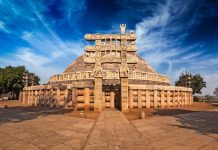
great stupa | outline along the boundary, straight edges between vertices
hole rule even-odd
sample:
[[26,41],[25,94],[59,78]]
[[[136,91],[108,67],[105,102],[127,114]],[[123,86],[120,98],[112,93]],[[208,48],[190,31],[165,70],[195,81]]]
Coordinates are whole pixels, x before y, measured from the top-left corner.
[[88,45],[84,47],[85,52],[68,66],[63,73],[52,76],[46,85],[29,86],[24,88],[20,95],[20,99],[23,103],[36,106],[41,105],[53,107],[71,107],[75,110],[87,109],[91,110],[100,111],[105,108],[115,108],[120,110],[126,112],[132,109],[151,108],[156,108],[173,107],[191,105],[193,101],[191,88],[172,86],[171,87],[169,78],[167,76],[156,73],[154,69],[142,58],[136,53],[137,50],[136,41],[137,36],[133,30],[126,34],[126,24],[120,24],[121,34],[86,34],[84,38],[88,41],[94,42],[94,45]]

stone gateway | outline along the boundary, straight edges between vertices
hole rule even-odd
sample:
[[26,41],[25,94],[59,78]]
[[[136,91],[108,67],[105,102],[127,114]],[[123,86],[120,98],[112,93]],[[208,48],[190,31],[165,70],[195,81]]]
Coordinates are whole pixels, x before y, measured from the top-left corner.
[[190,88],[171,86],[168,76],[157,74],[152,67],[148,65],[146,61],[136,54],[137,49],[136,42],[136,34],[132,31],[126,33],[126,24],[120,24],[121,34],[85,34],[85,40],[95,43],[94,44],[85,46],[85,53],[70,64],[62,74],[52,76],[46,85],[41,85],[24,87],[23,91],[20,94],[20,98],[23,103],[36,106],[41,105],[53,107],[71,107],[75,110],[79,110],[88,109],[96,111],[100,111],[105,108],[117,108],[123,112],[127,112],[131,109],[150,108],[158,108],[184,106],[191,105],[193,101],[192,94],[192,89]]

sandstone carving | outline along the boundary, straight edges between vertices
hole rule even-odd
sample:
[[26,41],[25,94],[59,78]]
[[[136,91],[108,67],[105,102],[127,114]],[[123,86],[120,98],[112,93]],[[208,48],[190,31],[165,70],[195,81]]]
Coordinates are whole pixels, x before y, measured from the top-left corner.
[[153,108],[159,108],[183,106],[191,105],[193,101],[192,94],[192,89],[183,87],[170,86],[170,81],[167,76],[156,73],[152,67],[143,59],[135,53],[137,49],[136,42],[136,35],[134,31],[126,32],[126,24],[120,24],[121,34],[86,34],[84,38],[88,41],[93,41],[96,45],[88,45],[84,47],[85,53],[69,65],[63,73],[52,76],[49,80],[48,84],[42,85],[25,87],[20,94],[20,100],[28,105],[57,107],[68,106],[75,110],[88,109],[96,111],[100,111],[105,108],[116,108],[124,112],[130,109]]

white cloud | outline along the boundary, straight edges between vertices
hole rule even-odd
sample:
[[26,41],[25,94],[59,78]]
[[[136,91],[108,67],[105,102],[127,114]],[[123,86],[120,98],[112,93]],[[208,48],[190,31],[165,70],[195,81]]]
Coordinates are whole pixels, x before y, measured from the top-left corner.
[[30,32],[25,31],[25,33],[24,31],[21,37],[21,38],[25,40],[29,40],[33,37],[33,33],[31,32]]
[[[55,74],[61,73],[68,64],[83,52],[83,48],[84,44],[82,41],[77,41],[65,40],[61,39],[53,29],[52,25],[49,21],[42,13],[48,10],[48,6],[54,2],[47,2],[46,0],[46,5],[40,1],[32,1],[26,2],[26,7],[21,6],[15,3],[11,3],[11,2],[7,0],[3,3],[0,3],[0,8],[2,12],[8,14],[8,17],[2,16],[0,18],[4,19],[0,23],[0,30],[6,29],[6,26],[3,21],[7,22],[7,24],[16,24],[16,30],[10,30],[10,33],[17,38],[22,39],[25,43],[26,47],[18,47],[9,54],[3,57],[0,57],[0,66],[13,65],[26,65],[27,69],[39,75],[42,80],[42,83],[46,83],[51,76]],[[85,2],[78,2],[78,4],[73,2],[68,1],[63,2],[64,7],[63,8],[67,7],[62,14],[67,13],[68,17],[71,17],[72,13],[76,13],[84,7]],[[76,7],[75,11],[72,10],[72,6]]]
[[9,33],[8,29],[6,27],[4,22],[0,20],[0,31],[5,31],[3,32]]
[[[170,77],[172,84],[178,79],[181,72],[188,70],[194,74],[199,73],[203,76],[205,76],[205,79],[208,83],[207,88],[203,90],[203,94],[207,92],[211,93],[211,91],[214,87],[212,80],[215,81],[217,80],[217,76],[214,72],[212,68],[218,66],[218,62],[215,56],[206,56],[202,54],[205,52],[204,46],[200,43],[195,43],[192,45],[184,46],[183,42],[186,37],[189,33],[189,29],[191,29],[195,24],[197,20],[196,18],[192,18],[191,20],[186,22],[186,24],[177,21],[178,18],[187,13],[189,7],[183,7],[190,5],[190,2],[185,2],[181,3],[174,1],[166,0],[165,3],[161,3],[153,10],[153,14],[149,17],[143,19],[140,23],[136,24],[136,33],[138,38],[137,41],[138,51],[148,62],[152,66],[156,69],[163,69],[161,64],[168,64],[164,72]],[[192,19],[195,19],[194,23]],[[196,17],[196,15],[192,16]]]
[[46,64],[52,61],[48,59],[50,58],[48,58],[46,57],[35,53],[29,48],[19,48],[18,50],[17,48],[17,53],[15,54],[15,58],[16,58],[21,61],[25,64],[27,65],[27,64],[29,65],[38,66],[38,67]]

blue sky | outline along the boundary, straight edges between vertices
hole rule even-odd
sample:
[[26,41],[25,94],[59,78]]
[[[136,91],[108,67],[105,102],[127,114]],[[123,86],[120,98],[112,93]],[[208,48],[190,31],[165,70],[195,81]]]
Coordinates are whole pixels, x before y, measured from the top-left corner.
[[211,93],[218,84],[218,3],[213,0],[111,0],[15,0],[0,0],[0,66],[3,67],[9,65],[26,65],[27,69],[39,75],[42,83],[46,83],[50,76],[61,72],[77,57],[82,54],[84,45],[88,44],[84,39],[84,33],[114,33],[119,32],[119,24],[123,23],[127,24],[127,28],[136,31],[138,38],[137,40],[138,52],[156,71],[162,74],[167,74],[170,78],[173,84],[177,80],[180,73],[186,70],[192,72],[193,74],[198,73],[202,75],[207,82],[207,88],[203,90],[204,94]]

